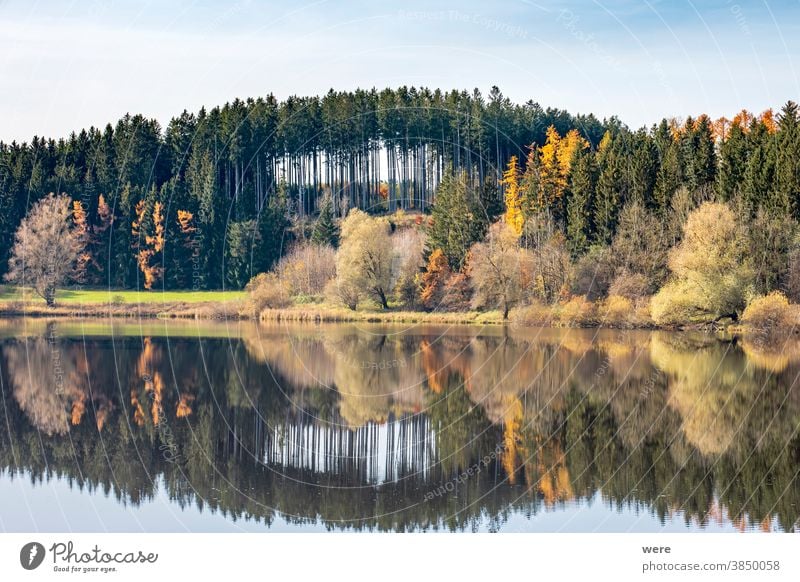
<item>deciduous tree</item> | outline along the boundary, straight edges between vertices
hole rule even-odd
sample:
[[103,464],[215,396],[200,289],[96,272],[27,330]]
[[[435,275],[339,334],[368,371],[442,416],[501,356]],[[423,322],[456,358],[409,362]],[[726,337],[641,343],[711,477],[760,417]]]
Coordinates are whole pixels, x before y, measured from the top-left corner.
[[68,196],[50,194],[35,204],[20,225],[16,233],[6,280],[24,286],[30,286],[51,308],[55,303],[56,288],[74,277],[76,266],[83,251],[80,235],[71,223],[70,200]]

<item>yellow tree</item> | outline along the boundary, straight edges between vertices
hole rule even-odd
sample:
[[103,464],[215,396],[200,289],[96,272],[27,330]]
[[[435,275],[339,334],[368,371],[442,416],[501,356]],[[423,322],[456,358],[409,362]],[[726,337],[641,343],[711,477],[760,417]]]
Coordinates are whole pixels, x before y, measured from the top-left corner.
[[558,198],[565,185],[561,180],[561,173],[559,163],[559,154],[558,154],[561,138],[555,127],[551,125],[547,130],[546,135],[546,142],[540,149],[539,153],[540,161],[540,178],[544,204],[549,205]]
[[712,134],[715,141],[721,142],[726,140],[731,127],[732,122],[728,119],[723,116],[714,121],[712,127]]
[[441,249],[437,248],[430,255],[426,269],[421,278],[421,300],[426,309],[432,310],[438,308],[446,289],[446,284],[452,273],[446,257]]
[[588,148],[589,144],[575,128],[571,130],[562,138],[552,124],[547,130],[545,145],[541,147],[539,154],[540,160],[540,177],[544,204],[551,205],[562,199],[567,186],[567,181],[572,160],[577,150]]
[[501,183],[505,189],[505,199],[506,209],[505,218],[506,222],[519,237],[521,235],[524,222],[522,207],[520,187],[520,173],[517,156],[512,156],[509,161]]
[[93,244],[91,228],[88,223],[86,211],[80,201],[76,200],[72,202],[72,216],[75,235],[80,242],[82,248],[75,265],[74,279],[80,283],[85,283],[90,265],[94,262],[91,252]]
[[754,117],[752,113],[745,109],[742,109],[739,113],[735,115],[731,123],[733,126],[737,126],[741,129],[746,133],[749,132]]
[[560,146],[558,152],[558,160],[562,178],[565,184],[570,170],[572,161],[576,151],[585,149],[589,147],[588,141],[582,137],[577,129],[571,129],[560,142]]
[[[144,236],[144,245],[137,241],[139,246],[137,256],[137,264],[144,277],[144,288],[150,290],[163,274],[163,268],[157,260],[152,264],[152,259],[164,249],[164,220],[161,202],[155,202],[152,214],[152,226],[153,234]],[[136,239],[140,238],[142,226],[146,213],[145,201],[140,201],[136,207],[136,218],[133,223],[132,233]]]
[[767,109],[762,113],[760,117],[760,121],[764,124],[769,134],[775,134],[777,131],[777,124],[775,119],[773,109]]

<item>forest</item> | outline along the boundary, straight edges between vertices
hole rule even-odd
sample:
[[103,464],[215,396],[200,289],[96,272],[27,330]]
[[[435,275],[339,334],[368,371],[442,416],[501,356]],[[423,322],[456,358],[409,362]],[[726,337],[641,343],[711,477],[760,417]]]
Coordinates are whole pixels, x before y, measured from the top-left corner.
[[[494,88],[486,100],[479,92],[429,90],[404,87],[396,90],[331,92],[322,97],[292,97],[280,102],[271,95],[192,113],[185,111],[162,128],[157,121],[133,114],[103,128],[89,128],[59,140],[34,137],[30,143],[0,143],[0,270],[5,271],[13,234],[30,206],[49,193],[63,193],[80,202],[96,241],[97,268],[87,283],[126,288],[137,286],[136,239],[137,205],[143,214],[143,236],[154,234],[153,206],[160,201],[167,244],[160,259],[168,268],[163,284],[168,287],[213,289],[228,285],[241,287],[248,279],[238,272],[237,253],[258,238],[264,255],[252,257],[252,275],[264,269],[278,254],[284,215],[303,218],[317,211],[321,197],[329,192],[338,210],[340,204],[378,211],[405,208],[429,209],[438,183],[447,168],[465,169],[479,178],[498,177],[500,166],[524,144],[543,142],[547,128],[552,125],[563,133],[576,126],[596,145],[607,127],[591,116],[572,116],[561,110],[545,109],[534,103],[514,105]],[[202,263],[192,271],[185,257],[187,237],[198,246]],[[230,267],[221,268],[225,257]]]
[[[28,143],[0,143],[0,271],[14,281],[14,237],[28,212],[49,195],[63,193],[80,256],[71,282],[88,287],[190,289],[242,288],[254,277],[272,269],[285,287],[298,263],[286,262],[286,256],[322,255],[338,266],[333,274],[304,272],[306,289],[268,289],[260,307],[282,304],[281,295],[320,295],[334,277],[337,289],[326,295],[353,309],[363,300],[413,309],[497,308],[506,316],[515,306],[621,297],[635,310],[637,299],[653,296],[653,314],[680,311],[680,317],[735,318],[752,299],[778,290],[792,301],[800,279],[800,199],[800,113],[795,102],[757,115],[744,110],[729,117],[666,118],[648,128],[631,129],[620,121],[509,101],[496,86],[488,93],[403,87],[396,89],[329,92],[322,97],[256,98],[176,116],[165,127],[140,115],[129,115],[103,129],[90,128],[60,140],[35,137]],[[384,247],[366,253],[381,260],[372,265],[363,263],[364,239]],[[703,298],[676,306],[670,297],[703,294]],[[374,275],[346,274],[348,264]]]

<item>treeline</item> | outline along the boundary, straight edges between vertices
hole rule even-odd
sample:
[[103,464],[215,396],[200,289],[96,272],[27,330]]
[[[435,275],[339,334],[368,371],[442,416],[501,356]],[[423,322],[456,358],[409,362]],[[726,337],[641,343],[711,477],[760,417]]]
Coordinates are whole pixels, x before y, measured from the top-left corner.
[[177,116],[164,129],[154,120],[131,114],[104,129],[90,128],[58,141],[36,137],[29,143],[0,143],[0,274],[5,271],[14,233],[30,206],[49,193],[64,193],[81,203],[94,249],[86,284],[134,287],[144,284],[138,258],[146,237],[156,237],[159,223],[163,224],[164,249],[155,248],[148,260],[163,267],[163,277],[155,284],[173,288],[214,288],[243,285],[252,274],[265,270],[280,252],[285,220],[315,214],[326,193],[339,216],[353,206],[374,211],[429,207],[444,172],[450,167],[467,172],[481,181],[496,179],[509,156],[523,153],[525,144],[542,143],[550,125],[563,133],[574,127],[595,146],[607,129],[618,122],[601,123],[592,116],[574,116],[558,109],[543,109],[537,103],[513,104],[494,87],[486,98],[479,92],[429,90],[405,87],[379,91],[330,92],[321,97],[292,97],[280,102],[271,95]]
[[[103,130],[92,128],[59,141],[34,138],[30,144],[0,144],[0,272],[5,271],[14,233],[30,206],[51,192],[63,192],[78,203],[74,220],[83,234],[85,254],[80,282],[88,286],[194,288],[242,287],[254,274],[268,270],[322,209],[328,225],[355,207],[374,213],[413,209],[438,214],[435,224],[459,227],[463,217],[436,212],[435,206],[463,210],[442,199],[441,192],[464,182],[471,205],[470,244],[479,241],[494,218],[506,212],[506,221],[529,242],[533,222],[560,233],[573,259],[614,243],[627,206],[635,205],[656,220],[679,225],[665,234],[675,244],[688,212],[705,199],[734,203],[744,216],[761,213],[795,219],[800,215],[800,136],[797,105],[789,101],[776,116],[769,110],[757,116],[744,110],[732,118],[665,119],[651,127],[632,131],[614,118],[601,122],[591,115],[575,116],[531,102],[514,105],[494,87],[486,98],[478,92],[405,88],[331,93],[321,97],[291,97],[279,103],[273,96],[232,103],[195,114],[186,112],[171,120],[165,130],[143,116],[127,116]],[[443,248],[453,270],[463,269],[469,244],[460,252]]]
[[757,117],[743,110],[731,120],[702,117],[678,123],[665,120],[649,131],[608,130],[596,148],[574,128],[563,134],[549,126],[543,144],[531,144],[523,160],[512,154],[496,183],[454,168],[444,174],[429,216],[399,212],[378,218],[353,208],[336,231],[328,201],[314,224],[310,243],[295,245],[270,273],[255,278],[248,287],[254,312],[272,318],[270,311],[322,296],[356,311],[363,300],[385,309],[395,306],[411,311],[499,310],[505,320],[516,310],[515,319],[534,324],[640,326],[720,323],[742,319],[748,325],[790,329],[799,312],[788,302],[800,303],[800,115],[797,104],[789,102],[776,117],[769,110]]

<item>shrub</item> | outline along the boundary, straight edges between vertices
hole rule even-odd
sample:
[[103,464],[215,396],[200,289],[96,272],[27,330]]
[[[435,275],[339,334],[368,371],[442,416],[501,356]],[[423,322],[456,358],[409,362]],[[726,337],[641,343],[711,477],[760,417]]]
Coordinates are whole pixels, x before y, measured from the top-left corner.
[[788,260],[788,271],[786,277],[786,283],[785,287],[787,290],[788,298],[795,303],[800,302],[800,249],[797,249],[790,253]]
[[614,268],[610,248],[606,246],[596,246],[591,248],[589,252],[581,257],[575,265],[571,287],[572,292],[577,295],[584,295],[593,300],[606,296],[614,276]]
[[598,310],[600,317],[602,323],[613,326],[618,325],[624,325],[630,323],[631,319],[635,312],[634,304],[626,297],[618,295],[609,295],[599,306]]
[[[663,284],[668,274],[667,263],[669,245],[662,221],[636,200],[625,205],[620,214],[618,227],[611,246],[611,257],[617,276],[621,273],[634,273],[645,282],[646,290],[636,297],[652,294]],[[610,288],[608,294],[616,294]]]
[[355,311],[362,297],[362,291],[358,286],[347,280],[332,279],[326,287],[325,292],[326,298],[333,303],[343,305],[351,310]]
[[381,218],[375,218],[360,210],[353,208],[341,225],[341,243],[336,258],[336,274],[340,287],[348,297],[354,289],[359,289],[386,309],[388,305],[389,292],[393,290],[392,277],[392,263],[393,255],[392,242],[390,238],[388,221]]
[[430,310],[434,310],[440,306],[446,287],[447,282],[452,274],[446,257],[441,249],[435,249],[430,256],[425,271],[420,277],[421,287],[421,291],[420,298],[425,309]]
[[612,282],[608,290],[609,297],[614,296],[635,300],[649,295],[650,287],[650,283],[647,277],[639,273],[633,273],[623,269],[617,275]]
[[777,291],[773,292],[765,296],[753,299],[743,312],[741,320],[745,325],[748,331],[760,331],[770,333],[784,329],[789,329],[797,325],[797,307],[790,304],[786,296]]
[[471,298],[473,294],[473,290],[470,277],[462,273],[456,273],[450,275],[446,282],[440,301],[439,306],[440,311],[460,312],[469,310],[471,305]]
[[336,276],[336,253],[332,246],[325,244],[314,244],[305,242],[294,246],[279,262],[275,271],[286,287],[291,296],[310,296],[323,294],[327,283]]
[[669,282],[651,299],[651,315],[655,323],[668,326],[702,322],[708,321],[708,315],[706,311],[698,306],[699,299],[694,296],[695,292],[682,282]]
[[392,271],[392,280],[396,281],[394,288],[395,295],[399,303],[408,309],[416,309],[420,304],[421,300],[420,293],[420,273],[423,266],[424,268],[423,255],[425,240],[424,234],[418,229],[407,227],[399,230],[392,235],[391,239],[394,256]]
[[289,293],[284,283],[275,272],[269,273],[262,273],[252,278],[245,287],[248,297],[247,307],[249,312],[256,316],[266,308],[275,309],[286,307],[291,303]]
[[520,249],[518,236],[512,227],[501,221],[491,226],[484,242],[473,244],[469,257],[469,267],[471,271],[475,288],[475,294],[473,298],[473,306],[477,308],[496,308],[502,311],[505,320],[511,308],[521,301],[523,287],[521,273],[521,264],[525,253]]
[[571,327],[581,327],[595,324],[597,320],[595,306],[592,301],[585,296],[577,296],[570,299],[565,303],[559,306],[558,313],[559,322],[563,325]]
[[512,311],[511,316],[512,323],[516,325],[547,326],[552,324],[554,315],[552,308],[537,301],[528,305],[520,307]]

